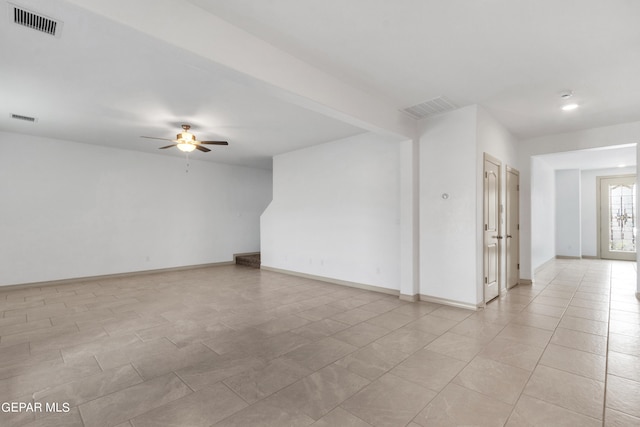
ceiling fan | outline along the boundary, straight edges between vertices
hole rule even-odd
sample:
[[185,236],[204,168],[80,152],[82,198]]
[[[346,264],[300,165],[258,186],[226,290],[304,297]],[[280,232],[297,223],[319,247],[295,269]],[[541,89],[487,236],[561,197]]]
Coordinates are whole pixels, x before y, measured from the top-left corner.
[[227,141],[197,141],[195,135],[189,132],[191,126],[187,124],[182,125],[183,132],[177,134],[176,139],[158,138],[157,137],[141,136],[142,138],[164,140],[174,142],[173,144],[158,148],[161,149],[166,149],[174,146],[184,152],[191,152],[197,149],[203,152],[209,152],[211,150],[201,145],[228,145]]

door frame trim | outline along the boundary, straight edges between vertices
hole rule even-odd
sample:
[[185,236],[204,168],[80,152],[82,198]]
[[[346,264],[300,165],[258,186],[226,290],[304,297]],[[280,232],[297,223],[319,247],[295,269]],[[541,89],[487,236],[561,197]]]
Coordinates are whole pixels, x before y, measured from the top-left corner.
[[[509,195],[509,189],[508,184],[509,173],[512,173],[518,177],[518,187],[519,189],[520,178],[520,174],[519,170],[506,164],[505,169],[505,184],[506,188],[505,195],[505,206],[507,206]],[[517,240],[518,244],[516,247],[516,254],[517,264],[520,265],[520,231],[519,227],[520,219],[520,193],[518,189],[517,194],[518,215],[517,220],[518,227],[516,228],[518,237]],[[518,285],[521,281],[519,267],[517,270],[517,283],[510,288],[508,282],[509,276],[508,271],[509,265],[508,254],[505,246],[505,280],[507,280],[505,286],[506,292]],[[505,214],[505,222],[504,226],[505,230],[505,240],[506,238],[506,234],[509,229],[509,216]]]
[[[482,180],[483,186],[483,196],[482,223],[483,243],[482,249],[483,257],[483,266],[481,279],[483,292],[483,306],[486,307],[486,288],[485,279],[487,273],[486,269],[485,248],[487,243],[486,238],[486,233],[484,229],[484,225],[487,224],[487,219],[485,216],[486,209],[484,193],[485,191],[485,163],[488,161],[497,165],[499,169],[498,180],[498,186],[497,190],[498,196],[498,214],[499,218],[498,225],[498,236],[502,231],[503,225],[501,222],[503,205],[502,194],[502,178],[503,168],[502,161],[495,157],[485,152],[483,154]],[[502,295],[502,291],[501,287],[502,283],[502,251],[503,247],[502,242],[498,239],[498,265],[497,269],[498,281],[498,300]]]
[[636,186],[638,185],[637,180],[637,174],[621,174],[619,175],[612,175],[596,176],[596,196],[597,230],[597,259],[602,259],[601,244],[602,227],[601,216],[601,179],[618,178],[636,178]]

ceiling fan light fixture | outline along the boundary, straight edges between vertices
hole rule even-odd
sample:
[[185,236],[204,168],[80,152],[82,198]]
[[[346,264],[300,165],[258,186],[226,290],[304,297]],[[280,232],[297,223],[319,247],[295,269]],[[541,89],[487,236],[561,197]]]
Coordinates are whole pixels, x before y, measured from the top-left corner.
[[194,135],[189,132],[186,131],[181,133],[177,134],[177,140],[181,142],[187,142],[192,143],[196,141],[195,135]]
[[182,151],[185,152],[191,152],[195,150],[197,148],[196,147],[193,143],[187,142],[182,142],[182,141],[177,144],[177,148]]

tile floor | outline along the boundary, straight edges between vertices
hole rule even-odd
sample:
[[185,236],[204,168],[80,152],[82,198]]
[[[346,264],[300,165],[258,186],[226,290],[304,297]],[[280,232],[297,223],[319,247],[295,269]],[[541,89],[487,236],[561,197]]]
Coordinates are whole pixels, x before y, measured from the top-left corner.
[[0,291],[0,402],[16,402],[69,405],[69,412],[0,412],[0,425],[5,426],[346,426],[606,426],[640,425],[640,303],[635,297],[636,263],[592,260],[555,260],[537,274],[535,286],[518,286],[483,310],[476,312],[428,303],[405,303],[391,296],[238,266],[231,266]]

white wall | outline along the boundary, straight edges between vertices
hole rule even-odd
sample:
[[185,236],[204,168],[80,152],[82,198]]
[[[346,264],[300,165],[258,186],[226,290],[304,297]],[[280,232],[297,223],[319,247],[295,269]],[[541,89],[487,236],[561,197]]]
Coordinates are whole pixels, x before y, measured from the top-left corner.
[[186,159],[8,133],[0,133],[0,261],[0,285],[6,285],[120,273],[230,261],[234,253],[259,251],[259,216],[271,199],[271,171],[211,163],[192,159],[189,172],[185,173]]
[[[502,161],[500,196],[504,207],[506,200],[506,170],[507,166],[520,170],[519,160],[516,149],[518,140],[500,123],[496,120],[483,108],[478,107],[477,126],[477,169],[479,173],[476,180],[477,202],[477,231],[476,240],[477,244],[476,259],[478,271],[483,271],[483,211],[484,198],[482,173],[484,166],[484,152]],[[501,268],[502,286],[505,290],[506,278],[506,252],[502,249],[501,256]],[[483,274],[477,278],[477,288],[478,302],[483,301]],[[501,211],[501,235],[505,235],[506,207]]]
[[399,290],[400,272],[400,144],[372,134],[365,134],[280,155],[274,157],[273,201],[261,217],[262,266],[395,290]]
[[[479,178],[477,167],[476,129],[477,107],[471,106],[446,114],[423,120],[421,124],[420,152],[420,294],[476,306],[477,300],[476,284],[479,276],[476,259],[477,241],[477,216],[483,213],[477,211],[476,182]],[[444,192],[450,197],[446,200],[441,197]]]
[[[555,257],[555,174],[551,166],[539,157],[531,157],[531,177],[530,198],[531,206],[530,210],[531,228],[533,231],[531,239],[531,265],[534,270],[546,262]],[[520,261],[525,261],[522,257]]]
[[557,256],[581,257],[581,175],[579,169],[555,170],[555,250]]
[[581,211],[582,225],[581,230],[582,252],[582,256],[594,257],[598,256],[598,236],[597,209],[597,200],[596,196],[597,192],[597,177],[606,176],[632,174],[636,174],[636,167],[626,167],[624,168],[613,168],[607,169],[585,170],[581,171]]

